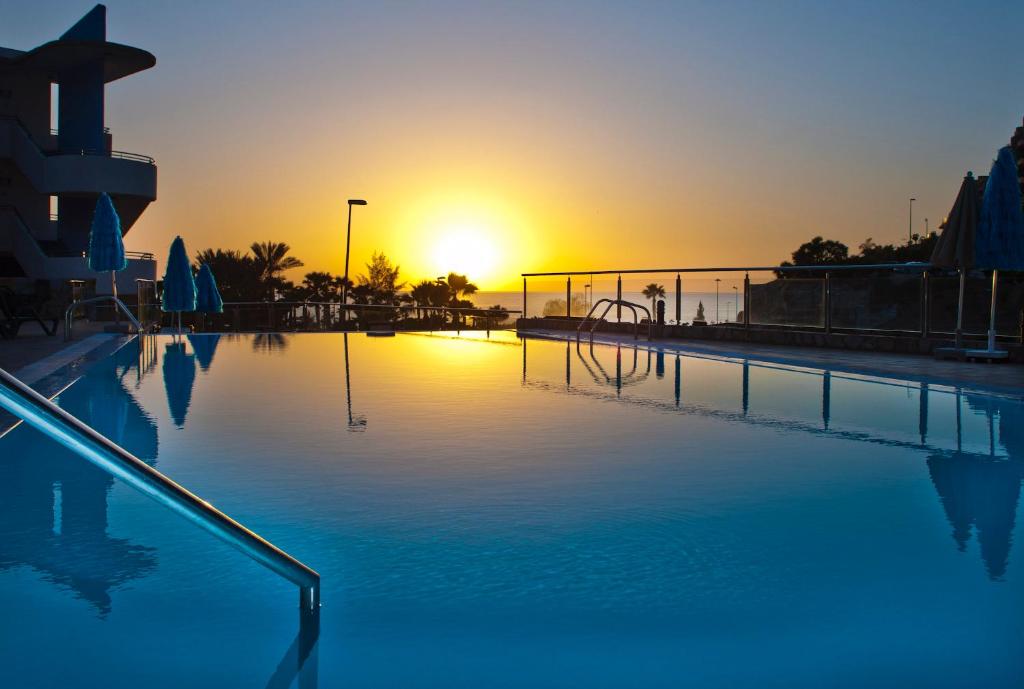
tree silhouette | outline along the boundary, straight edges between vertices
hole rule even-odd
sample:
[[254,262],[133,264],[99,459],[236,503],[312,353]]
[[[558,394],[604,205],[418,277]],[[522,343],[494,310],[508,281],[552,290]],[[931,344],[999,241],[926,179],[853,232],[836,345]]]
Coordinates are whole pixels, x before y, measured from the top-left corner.
[[296,257],[287,255],[292,248],[286,243],[280,242],[267,241],[265,242],[254,242],[250,248],[253,254],[254,267],[264,288],[264,297],[273,301],[275,292],[287,286],[281,275],[286,271],[301,267],[305,264]]
[[647,298],[652,301],[651,317],[653,321],[655,312],[657,299],[665,296],[665,289],[663,285],[659,285],[655,283],[649,283],[641,293]]

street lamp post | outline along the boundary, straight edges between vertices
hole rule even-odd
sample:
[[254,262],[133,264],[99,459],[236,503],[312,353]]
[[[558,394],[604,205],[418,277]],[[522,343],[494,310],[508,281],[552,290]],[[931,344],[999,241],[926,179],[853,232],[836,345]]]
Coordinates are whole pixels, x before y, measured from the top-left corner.
[[716,317],[715,322],[716,324],[720,323],[719,306],[719,296],[720,278],[715,278],[716,286]]
[[912,242],[912,227],[913,207],[913,203],[917,200],[913,197],[909,199],[909,208],[908,231],[908,247]]
[[344,272],[344,280],[342,288],[342,309],[343,319],[347,324],[347,311],[345,307],[347,304],[347,296],[349,280],[349,263],[352,213],[352,207],[356,205],[361,206],[367,206],[367,201],[360,199],[350,199],[347,201],[348,207],[348,216],[346,236],[346,246]]
[[734,308],[734,316],[738,321],[738,286],[734,285],[732,287],[734,291],[734,295],[735,299],[734,300],[735,307]]

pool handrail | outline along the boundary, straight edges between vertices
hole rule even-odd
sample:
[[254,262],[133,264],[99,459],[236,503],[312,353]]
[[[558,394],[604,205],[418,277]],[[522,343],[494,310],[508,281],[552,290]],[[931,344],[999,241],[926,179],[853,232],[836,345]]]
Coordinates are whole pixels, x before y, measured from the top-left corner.
[[580,333],[598,307],[603,303],[607,303],[605,310],[599,318],[595,319],[589,331],[590,337],[590,342],[593,343],[594,337],[594,333],[607,314],[613,306],[617,306],[629,308],[634,316],[634,339],[638,339],[639,327],[639,322],[637,309],[641,309],[647,314],[648,332],[648,340],[652,340],[652,322],[651,313],[645,306],[624,300],[618,299],[603,298],[595,302],[589,312],[582,320],[576,330],[576,339],[578,344],[580,340]]
[[138,320],[121,300],[111,295],[106,295],[73,301],[66,309],[64,317],[65,322],[64,335],[64,341],[70,341],[73,336],[72,329],[75,309],[85,304],[106,301],[112,301],[116,309],[121,311],[135,328],[136,333],[142,334],[143,328]]
[[320,600],[320,578],[319,574],[178,484],[50,401],[0,367],[0,406],[109,474],[117,478],[231,545],[261,564],[299,587],[300,609],[304,617],[310,614],[318,615]]

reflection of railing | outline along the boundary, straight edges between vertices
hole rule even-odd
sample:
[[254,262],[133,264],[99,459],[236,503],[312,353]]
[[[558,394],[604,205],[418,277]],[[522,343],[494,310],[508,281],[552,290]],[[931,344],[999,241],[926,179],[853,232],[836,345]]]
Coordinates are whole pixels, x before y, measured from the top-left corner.
[[181,515],[296,585],[300,588],[300,606],[304,618],[317,615],[320,595],[320,577],[316,572],[199,498],[39,394],[0,368],[0,406],[109,474]]
[[[823,332],[916,335],[921,337],[953,335],[957,298],[956,289],[945,289],[944,275],[959,276],[926,263],[894,264],[725,267],[565,271],[523,274],[523,314],[527,312],[528,282],[530,278],[566,277],[566,293],[571,294],[573,276],[586,276],[584,288],[593,288],[593,278],[616,275],[615,298],[622,300],[622,276],[675,274],[675,324],[682,324],[683,274],[743,273],[743,288],[736,294],[743,299],[737,306],[737,322],[715,324],[729,327],[814,330]],[[1015,302],[1012,289],[1000,292],[1000,330],[1002,339],[1022,339],[1024,323],[1020,314],[1024,304]],[[966,322],[978,315],[969,335],[983,336],[987,327],[989,291],[986,282],[969,291],[964,311]],[[780,278],[764,284],[751,285],[751,273],[770,273]]]

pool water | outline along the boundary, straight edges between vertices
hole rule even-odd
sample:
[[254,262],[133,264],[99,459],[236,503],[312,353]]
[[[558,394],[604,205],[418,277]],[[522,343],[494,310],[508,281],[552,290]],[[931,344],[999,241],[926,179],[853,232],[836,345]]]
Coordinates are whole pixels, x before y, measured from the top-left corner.
[[321,636],[300,671],[294,661],[298,621],[296,588],[219,541],[22,425],[0,441],[0,687],[787,687],[1018,687],[1024,681],[1024,562],[1014,527],[1024,463],[1024,407],[1019,400],[944,387],[741,360],[530,339],[507,333],[467,336],[401,334],[391,339],[334,334],[151,337],[124,347],[58,396],[60,405],[322,574]]

